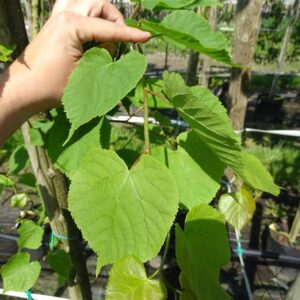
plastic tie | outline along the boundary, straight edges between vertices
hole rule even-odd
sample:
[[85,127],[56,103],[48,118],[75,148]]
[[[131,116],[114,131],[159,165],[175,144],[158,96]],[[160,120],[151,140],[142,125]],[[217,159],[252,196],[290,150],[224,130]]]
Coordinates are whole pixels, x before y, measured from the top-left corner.
[[28,290],[24,293],[26,293],[28,300],[33,300],[32,295],[32,294],[31,290]]
[[238,238],[237,242],[237,246],[235,250],[235,251],[238,255],[239,256],[243,256],[245,251],[245,250],[246,249],[242,248],[240,240]]
[[55,238],[62,240],[75,240],[78,238],[76,237],[67,237],[62,235],[56,234],[53,230],[51,233],[50,248],[53,249],[54,247]]

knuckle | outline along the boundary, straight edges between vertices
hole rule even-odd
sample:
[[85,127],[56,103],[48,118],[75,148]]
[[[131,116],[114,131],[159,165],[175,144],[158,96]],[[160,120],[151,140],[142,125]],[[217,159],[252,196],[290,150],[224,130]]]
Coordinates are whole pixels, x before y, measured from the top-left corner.
[[72,24],[77,21],[77,15],[71,12],[65,11],[60,13],[59,13],[56,18],[58,23],[63,26],[69,25]]

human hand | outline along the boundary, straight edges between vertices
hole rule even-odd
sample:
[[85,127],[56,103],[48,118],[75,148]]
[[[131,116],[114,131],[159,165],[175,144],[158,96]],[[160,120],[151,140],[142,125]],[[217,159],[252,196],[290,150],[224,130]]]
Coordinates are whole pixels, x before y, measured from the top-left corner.
[[26,49],[23,56],[24,66],[30,69],[33,77],[35,78],[35,84],[38,83],[39,91],[37,91],[38,101],[45,105],[44,109],[60,105],[60,100],[69,75],[82,55],[83,50],[82,45],[86,42],[95,40],[101,42],[114,42],[118,41],[127,42],[142,42],[147,40],[151,35],[134,28],[127,27],[120,12],[107,0],[98,1],[92,0],[58,0],[54,7],[53,13],[47,23],[31,44]]
[[10,67],[0,81],[0,143],[34,113],[62,105],[60,101],[69,76],[83,54],[83,44],[89,41],[108,42],[143,42],[150,38],[150,34],[134,28],[127,27],[120,12],[107,0],[57,0],[51,16],[41,31],[23,53]]

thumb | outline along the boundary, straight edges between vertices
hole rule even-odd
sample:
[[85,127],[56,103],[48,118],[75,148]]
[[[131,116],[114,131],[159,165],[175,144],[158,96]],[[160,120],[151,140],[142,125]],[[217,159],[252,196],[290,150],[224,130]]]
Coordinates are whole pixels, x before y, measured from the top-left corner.
[[82,44],[89,41],[110,42],[145,42],[151,37],[150,33],[142,31],[138,29],[118,24],[117,23],[98,18],[86,17],[80,17],[76,23],[75,22],[77,36]]

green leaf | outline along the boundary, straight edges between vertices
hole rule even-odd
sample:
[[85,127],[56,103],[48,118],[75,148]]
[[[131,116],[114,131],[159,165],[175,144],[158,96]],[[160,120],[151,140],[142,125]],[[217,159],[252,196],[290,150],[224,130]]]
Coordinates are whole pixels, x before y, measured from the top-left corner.
[[19,253],[14,256],[10,258],[8,262],[1,268],[1,273],[3,280],[4,292],[10,291],[23,292],[32,288],[38,278],[41,268],[40,264],[37,261],[29,263],[29,259],[30,257],[28,253]]
[[12,196],[10,199],[11,203],[11,207],[14,208],[19,208],[21,209],[25,207],[27,203],[28,199],[27,195],[24,193],[20,193],[22,194],[17,194]]
[[67,86],[64,91],[63,102],[67,116],[71,123],[69,138],[73,135],[74,131],[91,120],[95,117],[104,115],[116,106],[118,102],[122,100],[131,90],[133,90],[145,72],[147,64],[145,57],[137,52],[133,51],[126,55],[117,62],[113,62],[111,56],[105,49],[93,48],[86,52],[69,78]]
[[203,17],[192,11],[174,11],[166,17],[161,23],[157,23],[146,20],[141,21],[142,29],[150,32],[155,35],[162,35],[163,38],[183,45],[198,52],[202,53],[216,60],[226,64],[233,65],[229,52],[229,48],[226,40],[222,33],[212,31],[208,21]]
[[119,300],[123,299],[130,300],[148,300],[152,299],[159,300],[165,300],[167,292],[165,287],[161,281],[148,279],[147,276],[144,265],[135,257],[130,256],[122,259],[116,262],[110,271],[110,275],[106,293],[106,300]]
[[55,166],[70,178],[72,177],[78,168],[80,161],[87,151],[88,152],[91,148],[100,147],[109,147],[110,124],[105,117],[94,119],[77,130],[68,143],[64,144],[65,140],[67,139],[70,126],[70,124],[64,112],[59,111],[57,116],[54,119],[54,124],[49,134],[49,139],[47,147],[50,158]]
[[4,186],[5,187],[11,187],[15,184],[14,183],[11,179],[4,175],[1,175],[0,173],[0,185]]
[[1,44],[0,45],[0,61],[5,62],[7,62],[12,54],[16,48],[16,45],[14,44],[9,46],[5,46]]
[[224,108],[218,99],[213,94],[203,87],[191,88],[187,87],[179,74],[164,72],[164,91],[174,106],[181,116],[191,127],[201,141],[217,156],[219,160],[223,162],[225,166],[229,166],[238,174],[243,174],[240,139],[238,135],[234,131]]
[[271,175],[259,160],[253,155],[242,151],[242,157],[244,168],[244,174],[245,175],[241,176],[244,181],[254,188],[261,191],[267,192],[276,196],[278,196],[280,192],[280,187],[275,184],[273,179]]
[[92,149],[84,156],[77,171],[73,177],[69,193],[69,209],[76,223],[81,230],[84,237],[99,256],[99,266],[114,262],[126,256],[133,255],[144,262],[156,255],[160,249],[171,226],[178,208],[178,196],[175,182],[169,170],[155,159],[148,155],[142,155],[139,161],[129,170],[124,162],[112,151],[97,149]]
[[59,279],[58,279],[60,287],[61,286],[65,285],[64,284],[69,278],[70,273],[72,265],[71,259],[69,254],[63,250],[59,249],[55,252],[50,252],[47,256],[47,260],[50,267],[59,275]]
[[194,8],[198,6],[204,7],[209,6],[217,6],[221,7],[224,5],[218,0],[196,0],[196,1],[192,3],[192,4],[187,7],[188,8]]
[[20,236],[18,240],[18,242],[19,248],[38,249],[41,245],[42,240],[44,232],[44,231],[40,226],[36,225],[33,221],[29,220],[21,224],[20,229],[19,227],[18,232]]
[[23,184],[33,188],[36,188],[36,180],[35,176],[31,173],[24,173],[26,174],[19,175],[18,178],[19,180],[17,181],[21,184]]
[[163,147],[157,147],[152,149],[152,155],[168,166],[175,178],[180,196],[180,202],[190,209],[200,204],[206,204],[210,203],[220,187],[220,182],[224,172],[224,166],[218,159],[214,153],[199,139],[195,133],[191,132],[187,134],[186,133],[179,135],[179,145],[177,151],[173,151]]
[[178,9],[183,8],[195,2],[195,0],[141,0],[141,4],[147,9],[152,10],[155,8],[162,9]]
[[251,192],[246,188],[242,187],[241,191],[234,193],[226,194],[221,196],[219,203],[219,209],[221,213],[225,216],[226,221],[239,231],[241,231],[244,226],[247,225],[252,218],[256,208],[256,203],[253,197]]
[[30,141],[32,145],[37,146],[44,146],[47,142],[47,135],[53,124],[51,121],[47,120],[37,120],[33,122],[32,127],[31,127],[29,132],[30,134]]
[[184,232],[178,225],[176,228],[176,254],[178,263],[184,275],[197,299],[213,300],[220,299],[229,299],[228,295],[221,287],[219,281],[219,276],[220,268],[229,262],[230,256],[229,245],[227,239],[227,235],[223,217],[217,210],[207,205],[202,204],[192,209],[188,214],[185,221]]
[[180,296],[180,300],[197,300],[196,296],[195,295],[190,287],[190,284],[187,279],[183,273],[180,273],[179,280],[181,288],[182,288]]
[[[129,94],[128,98],[135,106],[139,107],[143,105],[144,101],[143,84],[151,91],[157,93],[162,94],[163,84],[162,80],[159,80],[155,78],[147,78],[144,83],[139,83],[133,93]],[[153,108],[171,108],[172,106],[171,104],[149,93],[148,94],[148,107]]]
[[19,146],[14,150],[9,159],[9,164],[8,166],[9,170],[9,174],[17,174],[24,169],[27,165],[29,161],[29,157],[26,148],[23,146]]

